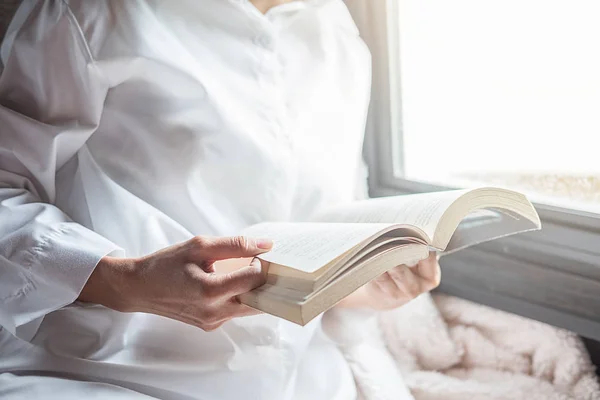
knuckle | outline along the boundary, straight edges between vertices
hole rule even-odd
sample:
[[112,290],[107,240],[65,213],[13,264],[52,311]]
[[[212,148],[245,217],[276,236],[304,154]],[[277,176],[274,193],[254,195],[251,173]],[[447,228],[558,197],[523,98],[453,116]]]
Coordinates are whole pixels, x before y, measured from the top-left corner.
[[208,323],[202,323],[198,325],[202,330],[206,332],[210,332],[214,330],[214,325],[212,325]]
[[421,291],[419,283],[414,280],[411,280],[406,286],[406,294],[412,298],[416,298],[420,295],[422,291]]
[[233,245],[238,248],[244,250],[248,250],[250,247],[249,239],[247,237],[243,236],[234,236],[232,239]]
[[372,285],[375,287],[378,292],[385,292],[385,287],[382,281],[382,279],[380,276],[372,281]]
[[404,273],[403,266],[398,266],[386,272],[388,278],[395,282],[397,281],[401,281],[403,277]]
[[196,248],[202,248],[206,246],[207,244],[207,238],[203,236],[194,236],[190,241],[193,247]]
[[373,280],[374,283],[380,286],[386,282],[389,278],[389,274],[384,273],[378,276],[374,279]]
[[218,324],[207,325],[202,329],[207,332],[211,332],[217,330],[220,326],[221,328],[222,323],[218,323]]

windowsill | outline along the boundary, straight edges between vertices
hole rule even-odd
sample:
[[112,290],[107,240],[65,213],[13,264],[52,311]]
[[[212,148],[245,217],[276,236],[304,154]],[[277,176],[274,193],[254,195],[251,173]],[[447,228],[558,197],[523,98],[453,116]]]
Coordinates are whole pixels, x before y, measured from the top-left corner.
[[574,210],[598,214],[600,215],[600,177],[592,175],[582,175],[555,173],[498,173],[459,174],[442,178],[438,175],[434,177],[419,177],[409,180],[417,183],[421,180],[440,187],[465,188],[488,186],[497,186],[512,189],[526,194],[532,202],[542,206],[548,206],[557,207],[568,210]]
[[[595,340],[600,340],[600,215],[574,210],[568,210],[545,205],[535,205],[542,219],[542,231],[527,233],[482,244],[442,258],[442,280],[439,291],[563,328]],[[404,180],[392,180],[381,184],[371,183],[371,196],[375,197],[447,189],[447,187]]]

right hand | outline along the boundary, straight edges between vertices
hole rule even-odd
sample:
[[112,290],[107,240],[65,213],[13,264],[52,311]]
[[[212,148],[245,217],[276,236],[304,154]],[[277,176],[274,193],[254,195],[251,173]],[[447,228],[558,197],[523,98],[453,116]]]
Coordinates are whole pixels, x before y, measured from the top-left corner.
[[99,262],[77,300],[100,304],[122,312],[142,312],[155,314],[178,320],[201,328],[206,331],[214,330],[231,318],[257,314],[259,312],[240,303],[237,296],[262,285],[266,282],[266,271],[262,268],[260,260],[255,257],[246,267],[224,274],[216,274],[213,265],[215,261],[233,258],[252,257],[271,249],[273,243],[269,240],[260,240],[242,237],[208,237],[198,236],[180,244],[169,247],[147,256],[139,258],[125,258],[105,257]]

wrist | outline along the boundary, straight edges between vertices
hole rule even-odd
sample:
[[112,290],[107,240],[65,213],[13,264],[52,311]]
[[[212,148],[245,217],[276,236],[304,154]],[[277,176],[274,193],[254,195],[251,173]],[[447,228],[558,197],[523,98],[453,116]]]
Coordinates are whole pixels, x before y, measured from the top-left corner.
[[112,309],[125,312],[134,310],[135,306],[131,294],[131,288],[137,268],[137,263],[136,259],[130,258],[121,258],[106,256],[99,261],[79,296],[78,300],[80,301],[99,304]]

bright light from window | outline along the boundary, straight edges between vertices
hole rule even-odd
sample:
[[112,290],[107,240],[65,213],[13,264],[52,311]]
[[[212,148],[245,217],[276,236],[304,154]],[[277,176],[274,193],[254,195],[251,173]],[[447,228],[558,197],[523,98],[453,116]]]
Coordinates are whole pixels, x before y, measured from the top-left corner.
[[533,192],[600,204],[600,0],[401,0],[400,14],[401,28],[401,64],[405,170],[407,178],[443,183],[455,182],[464,179],[526,187]]

